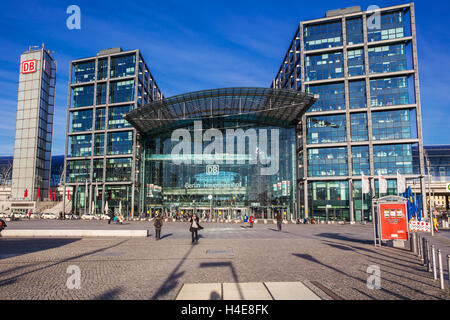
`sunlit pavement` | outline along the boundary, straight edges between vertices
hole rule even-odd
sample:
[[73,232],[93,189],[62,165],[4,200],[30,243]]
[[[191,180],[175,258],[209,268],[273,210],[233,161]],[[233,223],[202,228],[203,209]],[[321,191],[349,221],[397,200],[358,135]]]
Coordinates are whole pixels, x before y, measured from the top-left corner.
[[[300,282],[323,299],[449,299],[449,295],[441,291],[438,283],[432,280],[432,276],[408,250],[388,247],[377,248],[373,247],[373,227],[369,225],[284,225],[280,233],[274,224],[258,224],[246,229],[240,224],[204,223],[198,244],[192,246],[189,224],[184,222],[166,222],[163,227],[161,240],[155,242],[153,226],[150,222],[126,222],[122,225],[108,225],[106,221],[15,221],[8,223],[8,228],[56,228],[61,229],[78,228],[147,229],[151,232],[149,238],[44,238],[0,238],[0,299],[176,299],[184,284],[209,283],[241,283]],[[72,275],[66,272],[69,266],[77,266],[81,272],[80,289],[68,289],[66,280]],[[379,267],[381,280],[379,289],[366,285],[374,282],[367,271]]]

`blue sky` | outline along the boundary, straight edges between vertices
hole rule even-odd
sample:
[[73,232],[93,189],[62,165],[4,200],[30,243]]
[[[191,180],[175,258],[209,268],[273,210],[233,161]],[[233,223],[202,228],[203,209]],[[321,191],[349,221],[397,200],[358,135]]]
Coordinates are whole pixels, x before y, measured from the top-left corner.
[[[126,50],[140,49],[165,97],[195,90],[234,86],[269,86],[282,61],[299,21],[323,17],[327,10],[359,5],[364,10],[370,5],[387,6],[405,3],[397,1],[261,1],[234,0],[222,1],[128,1],[30,1],[25,0],[18,2],[3,3],[0,15],[0,43],[2,47],[0,58],[0,155],[12,155],[13,151],[20,55],[31,45],[45,44],[48,49],[53,51],[58,62],[52,154],[64,154],[69,64],[71,60],[95,55],[101,49],[119,46]],[[443,13],[450,11],[450,4],[446,1],[426,1],[420,0],[415,2],[419,57],[420,86],[422,109],[422,122],[425,144],[450,144],[450,32],[448,15]],[[81,8],[81,30],[69,30],[66,26],[66,8],[73,3]]]

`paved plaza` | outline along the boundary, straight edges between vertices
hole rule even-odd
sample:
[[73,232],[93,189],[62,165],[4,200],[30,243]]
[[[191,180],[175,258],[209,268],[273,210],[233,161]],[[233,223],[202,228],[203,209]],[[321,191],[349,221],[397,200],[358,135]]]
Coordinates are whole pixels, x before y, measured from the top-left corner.
[[[132,238],[126,237],[46,238],[26,238],[0,237],[0,299],[195,299],[187,289],[205,287],[217,288],[218,294],[209,299],[244,298],[262,296],[275,298],[270,292],[278,292],[276,296],[283,297],[284,288],[290,288],[294,299],[300,299],[302,295],[324,299],[450,299],[449,295],[439,289],[439,284],[413,254],[406,249],[386,247],[374,248],[372,225],[283,225],[283,232],[278,232],[273,224],[257,224],[252,228],[244,229],[241,224],[205,223],[198,244],[192,246],[187,222],[166,222],[163,227],[161,241],[155,241],[153,228],[150,222],[126,222],[122,225],[109,224],[105,221],[14,221],[8,223],[8,230],[23,229],[85,229],[149,230],[149,237]],[[367,283],[369,266],[377,266],[381,272],[380,289],[369,289]],[[81,272],[80,289],[69,289],[66,284],[71,274],[67,273],[69,266],[77,266]],[[450,244],[436,239],[443,250],[449,250]],[[440,239],[449,239],[448,231],[441,231]]]

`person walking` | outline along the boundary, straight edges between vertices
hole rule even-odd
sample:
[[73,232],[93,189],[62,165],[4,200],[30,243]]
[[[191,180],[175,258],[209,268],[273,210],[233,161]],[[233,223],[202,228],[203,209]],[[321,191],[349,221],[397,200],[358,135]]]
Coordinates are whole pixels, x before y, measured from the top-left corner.
[[110,213],[109,211],[109,218],[110,216],[108,223],[109,224],[110,224],[112,220],[113,220],[115,216],[112,210]]
[[280,213],[278,213],[276,217],[277,223],[277,227],[278,231],[281,231],[282,227],[282,217]]
[[163,223],[163,222],[162,218],[160,214],[157,214],[157,215],[154,221],[155,233],[155,240],[157,241],[161,239],[161,230]]
[[192,235],[192,243],[197,243],[198,241],[198,230],[204,229],[201,227],[199,223],[199,219],[195,213],[194,213],[190,220],[188,221],[192,224],[190,224],[190,229],[189,229]]

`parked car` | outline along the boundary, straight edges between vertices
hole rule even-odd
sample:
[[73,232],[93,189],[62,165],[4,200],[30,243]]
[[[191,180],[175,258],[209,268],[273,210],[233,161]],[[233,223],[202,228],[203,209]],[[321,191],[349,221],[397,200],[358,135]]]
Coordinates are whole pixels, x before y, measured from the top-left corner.
[[46,219],[56,219],[59,217],[56,214],[52,213],[43,213],[41,216],[41,218]]
[[95,220],[96,217],[93,215],[82,215],[81,218],[83,220]]

